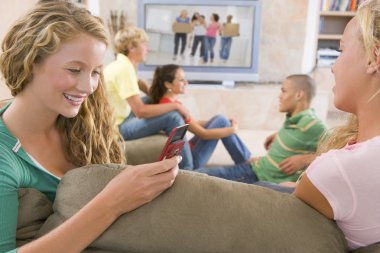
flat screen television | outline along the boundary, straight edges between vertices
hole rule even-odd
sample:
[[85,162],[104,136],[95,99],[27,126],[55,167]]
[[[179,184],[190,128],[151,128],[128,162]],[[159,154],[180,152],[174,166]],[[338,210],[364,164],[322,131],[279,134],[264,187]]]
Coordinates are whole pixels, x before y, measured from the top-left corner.
[[[186,73],[187,78],[190,82],[225,82],[230,84],[236,81],[258,81],[260,29],[261,19],[261,0],[204,0],[200,1],[188,0],[138,0],[138,26],[144,29],[149,36],[149,53],[144,64],[140,64],[139,75],[148,78],[152,78],[152,73],[157,65],[174,63],[182,66]],[[200,37],[213,32],[207,28],[212,23],[210,17],[217,13],[221,28],[216,33],[216,38],[214,46],[214,57],[212,61],[208,50],[208,62],[201,55],[201,45],[203,41],[204,46],[211,45],[210,41],[206,42]],[[220,55],[222,40],[226,43],[225,37],[231,37],[231,44],[228,57]],[[175,32],[180,33],[186,38],[185,48],[181,55],[182,38],[177,38],[179,42],[177,55],[174,55],[175,39]],[[184,18],[177,19],[183,11],[187,12],[188,19]],[[231,25],[225,25],[228,15],[232,15]],[[192,30],[187,25],[177,24],[182,22],[186,22],[190,19]],[[202,17],[191,21],[196,12]],[[195,49],[195,36],[198,36],[198,44]],[[205,23],[201,22],[203,15]]]

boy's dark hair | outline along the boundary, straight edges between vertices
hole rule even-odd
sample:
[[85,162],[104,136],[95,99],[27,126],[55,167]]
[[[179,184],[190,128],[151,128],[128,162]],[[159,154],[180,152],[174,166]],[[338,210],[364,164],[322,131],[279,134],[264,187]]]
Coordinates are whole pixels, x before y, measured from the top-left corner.
[[314,79],[309,76],[310,75],[302,74],[293,74],[295,75],[290,75],[285,79],[291,80],[294,85],[299,89],[303,90],[305,93],[307,101],[310,102],[314,97],[316,93],[316,85]]

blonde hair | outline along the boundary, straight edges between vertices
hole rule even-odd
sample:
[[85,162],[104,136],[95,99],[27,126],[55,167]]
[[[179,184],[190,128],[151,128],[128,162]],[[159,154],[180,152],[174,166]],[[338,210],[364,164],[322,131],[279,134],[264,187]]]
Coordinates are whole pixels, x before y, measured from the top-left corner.
[[[19,19],[6,35],[2,44],[3,52],[0,56],[0,69],[7,85],[10,89],[13,96],[17,96],[33,78],[32,65],[43,62],[46,57],[57,52],[62,44],[82,33],[89,34],[107,45],[107,40],[105,30],[101,20],[85,9],[65,1],[41,1],[21,19]],[[77,116],[73,118],[65,118],[60,115],[57,120],[57,126],[64,136],[65,155],[68,160],[78,167],[92,163],[120,163],[124,161],[124,156],[118,143],[114,138],[114,134],[112,126],[112,114],[105,91],[103,75],[101,74],[97,90],[84,101]]]
[[[357,16],[357,21],[359,25],[360,39],[367,54],[371,61],[375,61],[375,57],[379,54],[380,36],[380,1],[376,0],[368,0],[362,2],[358,9]],[[336,149],[344,147],[349,141],[356,141],[358,134],[358,121],[356,115],[350,115],[346,125],[332,129],[323,136],[317,150],[317,154],[323,153],[331,149]]]
[[361,37],[365,50],[372,61],[375,61],[375,56],[374,52],[376,52],[376,55],[379,55],[380,51],[379,47],[380,43],[380,2],[376,0],[369,0],[361,2],[363,3],[358,7],[357,18],[361,34]]
[[137,47],[139,43],[148,41],[148,36],[144,30],[140,28],[133,26],[129,26],[126,28],[122,29],[117,32],[114,39],[114,43],[115,51],[116,53],[120,53],[125,55],[128,56],[130,47]]

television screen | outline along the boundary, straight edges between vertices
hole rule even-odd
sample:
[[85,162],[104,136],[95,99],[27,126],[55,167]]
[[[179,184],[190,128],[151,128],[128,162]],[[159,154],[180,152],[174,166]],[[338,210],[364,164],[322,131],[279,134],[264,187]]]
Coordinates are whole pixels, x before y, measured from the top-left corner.
[[[139,26],[145,29],[149,37],[149,52],[146,62],[140,67],[141,71],[152,71],[158,65],[174,63],[182,66],[190,78],[196,80],[258,80],[258,48],[260,32],[260,1],[256,0],[244,1],[224,0],[212,0],[196,1],[178,0],[174,1],[168,0],[140,0],[139,5]],[[217,77],[212,73],[220,74]]]

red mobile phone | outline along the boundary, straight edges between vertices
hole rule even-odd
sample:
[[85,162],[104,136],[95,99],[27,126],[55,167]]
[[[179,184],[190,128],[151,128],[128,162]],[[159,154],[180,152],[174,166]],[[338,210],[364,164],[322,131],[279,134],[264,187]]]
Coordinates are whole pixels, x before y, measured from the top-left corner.
[[175,128],[173,128],[165,145],[159,159],[160,161],[166,159],[168,159],[172,157],[180,154],[185,143],[185,142],[184,138],[189,125],[185,124],[186,125],[179,126]]

